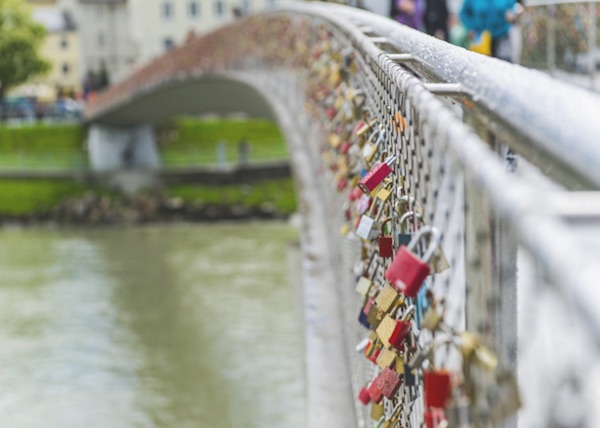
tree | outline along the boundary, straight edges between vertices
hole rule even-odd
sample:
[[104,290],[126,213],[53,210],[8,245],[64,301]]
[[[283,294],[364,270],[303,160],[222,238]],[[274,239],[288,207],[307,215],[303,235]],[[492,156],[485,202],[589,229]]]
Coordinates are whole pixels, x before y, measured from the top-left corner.
[[3,99],[8,89],[23,83],[33,77],[46,73],[50,68],[50,64],[38,56],[38,49],[45,37],[46,31],[42,25],[34,22],[27,8],[21,0],[0,0],[0,101]]

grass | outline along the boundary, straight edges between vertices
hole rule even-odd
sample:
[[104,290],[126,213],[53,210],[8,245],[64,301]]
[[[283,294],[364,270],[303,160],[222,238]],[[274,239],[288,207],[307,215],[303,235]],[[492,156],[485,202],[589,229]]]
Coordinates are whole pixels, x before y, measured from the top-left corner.
[[17,216],[30,214],[47,212],[58,205],[62,199],[69,197],[78,196],[89,190],[89,187],[81,184],[63,181],[38,181],[16,180],[0,180],[0,215]]
[[254,185],[208,186],[199,186],[187,185],[171,186],[166,190],[169,196],[182,198],[185,202],[190,203],[200,202],[213,205],[220,205],[239,204],[249,208],[254,207],[258,207],[266,203],[271,204],[276,211],[283,214],[290,214],[296,211],[297,205],[294,184],[292,179],[284,179],[261,182]]
[[86,168],[88,164],[87,157],[83,151],[84,130],[80,125],[66,124],[49,125],[45,124],[35,124],[19,127],[12,127],[0,126],[0,169],[31,169],[35,170],[46,169],[77,169]]
[[276,124],[266,120],[201,120],[190,118],[182,118],[174,121],[159,129],[160,151],[163,162],[166,166],[216,164],[219,143],[225,147],[225,161],[230,162],[239,162],[238,143],[244,139],[250,143],[249,162],[271,159],[287,159],[289,155],[285,142]]
[[[289,156],[283,137],[275,124],[265,120],[203,120],[185,118],[175,120],[158,129],[160,143],[159,148],[165,166],[197,165],[216,164],[218,144],[224,144],[227,163],[239,161],[238,144],[243,138],[250,143],[249,162],[270,159],[285,159]],[[87,157],[82,149],[85,137],[83,127],[73,124],[48,125],[44,123],[19,127],[0,126],[0,169],[74,169],[87,167]],[[214,205],[239,204],[248,207],[256,207],[270,203],[277,212],[287,214],[296,211],[295,189],[291,179],[262,182],[254,185],[216,186],[174,186],[167,189],[169,196],[180,197],[188,203],[201,202]],[[63,198],[78,196],[91,189],[83,185],[67,182],[12,180],[0,180],[0,215],[15,216],[46,212],[58,205]]]

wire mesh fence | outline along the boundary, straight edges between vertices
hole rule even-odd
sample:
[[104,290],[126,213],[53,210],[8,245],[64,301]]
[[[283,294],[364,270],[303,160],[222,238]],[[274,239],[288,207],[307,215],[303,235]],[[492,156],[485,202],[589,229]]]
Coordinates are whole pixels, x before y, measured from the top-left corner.
[[[95,108],[99,112],[153,86],[180,76],[208,73],[241,73],[288,109],[298,124],[319,181],[335,261],[337,290],[342,305],[343,329],[358,425],[450,427],[515,426],[520,418],[522,426],[593,426],[598,416],[597,401],[600,370],[597,345],[597,293],[592,291],[599,275],[594,260],[573,224],[567,223],[553,202],[558,192],[571,196],[562,186],[547,186],[552,177],[536,180],[519,170],[530,167],[502,141],[501,124],[472,113],[473,105],[466,99],[440,98],[430,91],[412,69],[402,66],[398,54],[418,55],[420,51],[398,52],[363,22],[333,13],[344,9],[305,8],[252,17],[191,43],[153,65],[104,96],[106,104]],[[588,236],[597,235],[596,222],[590,221]],[[422,46],[426,55],[436,55]]]

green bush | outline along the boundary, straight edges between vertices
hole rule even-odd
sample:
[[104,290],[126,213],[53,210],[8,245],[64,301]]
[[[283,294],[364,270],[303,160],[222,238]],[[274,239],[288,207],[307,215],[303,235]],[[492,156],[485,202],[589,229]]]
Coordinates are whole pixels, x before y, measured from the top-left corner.
[[60,201],[64,198],[81,195],[89,188],[81,184],[63,181],[38,181],[16,180],[0,180],[0,215],[14,215],[14,216],[46,212],[59,205]]
[[172,197],[179,197],[188,203],[202,203],[214,205],[240,204],[247,207],[258,207],[264,204],[272,204],[275,210],[283,214],[290,214],[296,211],[297,205],[294,184],[292,179],[281,179],[262,182],[251,185],[209,186],[201,186],[185,185],[171,186],[167,188],[168,195]]

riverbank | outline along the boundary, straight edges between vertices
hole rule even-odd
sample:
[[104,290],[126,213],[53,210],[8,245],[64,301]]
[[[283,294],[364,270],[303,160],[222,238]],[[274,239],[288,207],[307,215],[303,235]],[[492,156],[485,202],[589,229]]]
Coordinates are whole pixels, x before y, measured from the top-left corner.
[[[35,223],[51,221],[66,224],[128,224],[173,221],[205,221],[262,218],[285,218],[297,210],[293,180],[289,179],[270,179],[247,185],[204,185],[199,184],[171,185],[130,196],[120,194],[112,190],[70,181],[12,179],[0,180],[0,223]],[[244,140],[247,160],[250,163],[268,159],[284,159],[288,157],[287,147],[276,124],[262,120],[208,120],[181,118],[159,125],[155,131],[164,167],[176,169],[183,167],[212,165],[238,162],[240,143]],[[0,168],[9,171],[83,170],[88,168],[85,150],[85,130],[78,124],[63,125],[36,125],[16,127],[0,127]]]
[[114,225],[180,221],[195,222],[207,222],[221,220],[254,219],[284,219],[296,211],[296,203],[293,182],[289,179],[263,182],[252,186],[218,186],[200,187],[188,185],[170,187],[128,195],[98,188],[89,188],[77,183],[55,182],[0,182],[0,193],[6,197],[0,198],[0,224],[13,223],[31,224],[49,222],[64,224]]

